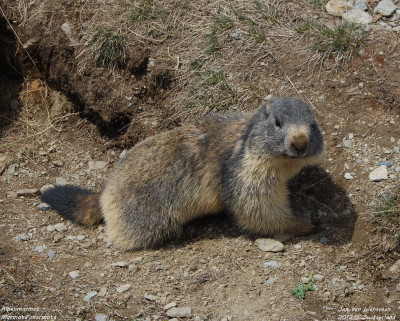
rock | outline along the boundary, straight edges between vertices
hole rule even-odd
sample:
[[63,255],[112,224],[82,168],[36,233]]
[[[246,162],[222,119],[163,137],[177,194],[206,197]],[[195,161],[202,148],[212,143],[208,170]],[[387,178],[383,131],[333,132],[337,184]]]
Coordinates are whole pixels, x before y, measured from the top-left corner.
[[7,167],[9,166],[11,161],[9,157],[10,156],[8,156],[4,154],[0,154],[0,175],[2,175]]
[[51,210],[51,208],[49,204],[45,203],[40,203],[38,206],[39,209],[43,211],[47,211]]
[[168,310],[172,308],[177,306],[176,302],[172,302],[168,303],[168,304],[164,306],[164,310]]
[[274,268],[278,268],[278,264],[277,261],[266,261],[268,262],[264,262],[263,267],[266,268],[270,267]]
[[48,232],[52,232],[56,230],[55,229],[54,225],[48,225],[46,228],[46,229]]
[[125,292],[130,289],[132,285],[130,284],[126,284],[122,285],[116,288],[116,290],[118,293],[122,293]]
[[50,260],[54,259],[55,255],[56,255],[56,251],[52,250],[49,250],[48,252],[48,256]]
[[126,157],[128,150],[126,149],[124,149],[119,156],[119,159],[122,159]]
[[88,293],[83,300],[83,301],[88,302],[93,298],[96,296],[97,296],[98,292],[96,291],[92,291]]
[[43,185],[40,189],[40,193],[42,194],[47,190],[55,186],[50,184],[47,184]]
[[332,279],[332,284],[334,287],[338,287],[340,283],[340,280],[336,278]]
[[326,244],[329,242],[329,239],[325,238],[327,237],[322,237],[320,240],[321,243]]
[[187,307],[181,308],[174,307],[166,311],[166,313],[169,317],[174,318],[181,318],[190,317],[192,313],[192,312],[190,307]]
[[126,262],[121,261],[119,262],[111,263],[110,265],[114,267],[127,267],[128,265],[128,263]]
[[393,165],[391,162],[387,161],[381,161],[383,162],[379,162],[378,165],[379,166],[385,165],[386,166],[389,168],[390,167]]
[[324,280],[324,276],[320,274],[317,274],[313,275],[313,280],[315,281],[322,282]]
[[59,243],[64,237],[65,236],[61,233],[56,233],[53,238],[53,239],[55,243]]
[[330,0],[326,5],[326,9],[328,13],[332,15],[341,17],[344,13],[352,9],[353,9],[353,4],[351,1],[335,0]]
[[40,245],[38,246],[33,250],[39,253],[43,253],[46,248],[46,246],[44,245]]
[[389,0],[383,0],[378,3],[379,4],[375,7],[374,12],[377,13],[381,14],[384,16],[390,16],[395,12],[397,8],[393,1]]
[[275,283],[277,279],[278,278],[276,278],[269,276],[266,282],[267,285],[271,285]]
[[400,275],[400,259],[398,260],[397,260],[395,264],[394,264],[388,269],[383,273],[382,277],[383,279],[387,279],[391,278],[396,277],[399,275]]
[[13,198],[15,199],[19,197],[18,196],[16,192],[11,191],[7,191],[7,195],[8,195]]
[[260,238],[256,240],[254,244],[261,250],[267,252],[280,252],[284,250],[284,245],[280,242],[276,240],[267,238]]
[[23,241],[29,241],[32,237],[32,233],[21,233],[23,234],[19,235],[19,239]]
[[59,224],[55,224],[54,227],[56,231],[60,232],[64,232],[68,230],[68,227],[63,223],[57,223]]
[[76,279],[79,275],[79,271],[77,270],[75,270],[68,273],[68,274],[72,279]]
[[354,4],[354,8],[357,9],[365,11],[368,9],[368,6],[365,0],[356,0]]
[[149,294],[146,293],[144,296],[145,299],[149,301],[156,301],[156,296]]
[[21,190],[17,190],[16,193],[18,197],[25,196],[36,196],[40,194],[40,190],[38,189],[19,189]]
[[90,161],[89,160],[88,165],[89,170],[102,170],[107,166],[108,162],[104,161]]
[[345,179],[350,180],[354,179],[354,176],[350,173],[345,173],[344,176]]
[[343,143],[346,148],[350,148],[349,149],[353,147],[353,143],[352,140],[346,139],[345,140],[344,138]]
[[400,291],[400,284],[399,282],[396,286],[396,289],[399,293]]
[[387,180],[388,178],[387,166],[386,165],[382,165],[372,171],[369,175],[369,179],[374,182],[378,182],[383,180]]
[[98,314],[95,315],[94,318],[95,321],[109,321],[109,317],[107,315],[98,313]]
[[57,178],[56,179],[56,185],[67,185],[67,180],[63,178],[59,177]]
[[303,260],[299,263],[299,267],[305,267],[306,266],[306,262]]
[[351,23],[356,23],[358,24],[367,25],[373,22],[373,17],[368,13],[360,9],[355,8],[344,13],[342,17],[343,17],[343,19]]
[[301,277],[300,280],[301,283],[304,284],[308,284],[310,282],[310,278],[308,277]]
[[99,292],[98,295],[98,296],[102,297],[105,297],[107,294],[107,289],[106,287],[102,287]]

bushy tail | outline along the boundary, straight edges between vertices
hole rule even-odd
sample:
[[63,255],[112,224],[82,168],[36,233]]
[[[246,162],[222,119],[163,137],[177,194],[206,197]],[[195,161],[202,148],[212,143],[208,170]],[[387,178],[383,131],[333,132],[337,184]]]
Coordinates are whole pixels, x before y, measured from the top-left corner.
[[59,185],[46,190],[41,196],[41,200],[49,205],[63,217],[79,224],[86,226],[94,226],[100,224],[103,220],[102,214],[99,205],[99,193],[96,193],[89,190],[74,186]]

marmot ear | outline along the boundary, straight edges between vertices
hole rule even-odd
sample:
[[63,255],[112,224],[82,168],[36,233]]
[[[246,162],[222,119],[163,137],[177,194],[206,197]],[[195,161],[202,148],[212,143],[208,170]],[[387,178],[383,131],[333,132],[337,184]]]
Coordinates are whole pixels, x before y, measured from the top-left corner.
[[263,104],[262,107],[264,109],[265,113],[267,116],[268,118],[271,112],[271,107],[270,102],[267,102]]

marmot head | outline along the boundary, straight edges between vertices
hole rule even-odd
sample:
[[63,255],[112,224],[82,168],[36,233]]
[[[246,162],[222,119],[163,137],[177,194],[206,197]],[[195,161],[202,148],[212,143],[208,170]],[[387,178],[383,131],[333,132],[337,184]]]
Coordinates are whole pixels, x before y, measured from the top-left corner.
[[308,105],[299,99],[282,97],[274,99],[260,107],[250,123],[248,135],[248,147],[254,152],[266,154],[276,157],[282,157],[296,159],[318,155],[323,151],[324,144],[322,134]]

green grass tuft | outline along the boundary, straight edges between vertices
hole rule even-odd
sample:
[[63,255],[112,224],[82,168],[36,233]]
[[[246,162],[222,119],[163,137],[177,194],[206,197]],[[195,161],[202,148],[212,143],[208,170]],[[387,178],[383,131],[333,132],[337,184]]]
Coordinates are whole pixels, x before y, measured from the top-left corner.
[[296,283],[297,288],[295,290],[291,290],[292,295],[296,297],[297,298],[305,299],[305,295],[307,291],[313,291],[315,290],[312,284],[313,280],[312,274],[310,274],[309,278],[310,280],[308,284],[304,286],[301,283],[297,282]]

